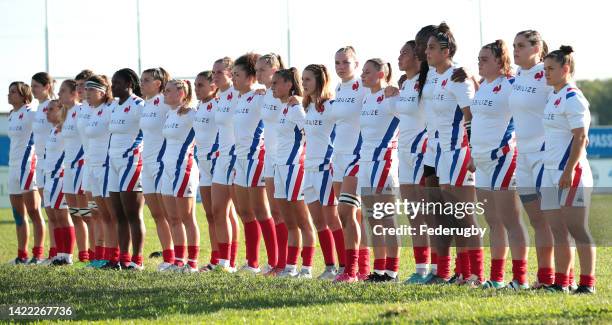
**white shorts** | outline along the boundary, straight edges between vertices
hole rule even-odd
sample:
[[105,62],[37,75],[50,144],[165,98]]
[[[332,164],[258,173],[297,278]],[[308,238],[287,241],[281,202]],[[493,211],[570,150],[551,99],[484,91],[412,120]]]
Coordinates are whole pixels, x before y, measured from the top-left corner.
[[333,188],[333,173],[330,169],[322,171],[318,170],[305,170],[303,192],[305,203],[309,204],[318,200],[323,206],[333,206],[337,205],[336,197]]
[[43,192],[44,200],[44,208],[61,209],[67,209],[67,205],[64,197],[63,188],[63,177],[49,178],[51,177],[45,177],[45,184]]
[[448,184],[452,186],[475,186],[475,175],[467,169],[471,156],[469,147],[464,147],[450,151],[442,151],[436,166],[436,174],[439,179],[439,184]]
[[303,188],[304,172],[304,165],[298,164],[292,165],[275,165],[274,182],[274,199],[285,199],[288,201],[293,201],[304,200]]
[[348,176],[352,176],[357,177],[359,172],[359,161],[360,157],[358,155],[350,154],[334,154],[332,158],[332,163],[334,171],[333,176],[333,182],[342,182],[344,177]]
[[35,184],[40,188],[43,188],[44,190],[45,178],[45,171],[43,167],[44,163],[43,164],[43,160],[40,160],[41,163],[36,166],[35,180]]
[[252,160],[248,159],[237,159],[235,166],[235,175],[234,184],[243,187],[258,187],[265,186],[265,181],[263,175],[264,161],[259,159]]
[[192,158],[187,160],[178,166],[170,166],[165,163],[160,183],[161,190],[161,194],[176,197],[195,197],[197,194],[197,190],[199,178],[199,174],[195,159]]
[[87,178],[88,172],[88,166],[86,162],[83,167],[81,172],[83,176],[82,177],[81,185],[84,192],[86,192],[90,191],[88,181],[88,176]]
[[399,194],[399,189],[398,160],[395,156],[393,159],[377,161],[360,161],[360,168],[358,186],[358,191],[362,196],[366,195],[383,194]]
[[439,155],[438,150],[438,139],[436,138],[428,138],[427,141],[426,151],[424,157],[424,165],[432,167],[436,166],[437,155]]
[[199,177],[199,187],[208,186],[206,187],[212,186],[213,179],[213,175],[216,167],[217,159],[219,158],[215,158],[211,160],[207,160],[203,159],[198,161]]
[[545,151],[525,153],[520,153],[520,147],[519,149],[519,154],[517,159],[516,180],[519,194],[524,195],[537,194],[541,185],[544,170],[543,161]]
[[222,156],[218,157],[213,174],[212,181],[214,183],[225,185],[233,185],[236,175],[235,165],[236,163],[236,157],[232,155],[233,156]]
[[399,152],[399,183],[402,185],[415,185],[413,184],[425,185],[425,178],[423,174],[424,170],[424,153]]
[[36,182],[36,159],[32,158],[24,162],[23,166],[9,166],[8,185],[8,194],[20,194],[37,189]]
[[161,193],[161,178],[163,174],[164,166],[163,162],[159,161],[153,162],[147,162],[142,164],[141,178],[142,190],[144,194],[148,194]]
[[264,178],[273,178],[274,176],[275,170],[274,165],[275,167],[275,158],[266,151],[264,158]]
[[588,163],[579,163],[574,170],[572,178],[572,187],[561,190],[558,187],[559,179],[562,174],[562,170],[550,169],[544,169],[540,191],[541,197],[541,210],[554,210],[562,207],[584,207],[589,205],[593,186],[593,179],[590,167]]
[[72,166],[68,167],[64,169],[63,189],[63,193],[68,194],[84,194],[83,182],[84,176],[84,161],[85,160],[81,159]]
[[86,169],[86,173],[85,177],[87,180],[88,189],[92,194],[93,197],[110,197],[107,189],[108,185],[108,168],[105,166],[88,166]]
[[493,190],[516,190],[516,183],[515,174],[517,157],[518,153],[516,147],[512,148],[509,148],[508,151],[502,154],[497,159],[492,159],[491,153],[478,154],[472,153],[473,160],[477,171],[476,183],[476,187],[480,189]]
[[125,158],[110,158],[108,182],[108,192],[137,192],[142,191],[140,176],[142,168],[142,159],[140,154],[136,154]]

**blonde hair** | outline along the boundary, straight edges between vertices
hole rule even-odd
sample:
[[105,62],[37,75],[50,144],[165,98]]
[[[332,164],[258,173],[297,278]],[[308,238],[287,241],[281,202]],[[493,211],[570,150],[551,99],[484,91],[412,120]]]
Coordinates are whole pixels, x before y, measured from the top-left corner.
[[51,101],[50,99],[48,106],[47,106],[49,109],[56,106],[59,106],[60,110],[60,116],[57,127],[60,131],[61,130],[64,122],[65,122],[67,115],[67,113],[70,108],[65,106],[60,103],[59,99],[52,99]]
[[183,106],[188,106],[191,104],[192,100],[193,92],[191,83],[189,80],[173,79],[167,82],[170,84],[174,86],[179,90],[183,91],[185,95],[185,96],[182,103],[180,104]]
[[285,69],[285,66],[281,56],[275,53],[269,53],[264,55],[263,55],[257,60],[260,61],[265,62],[266,64],[272,68],[279,70],[281,70]]
[[356,61],[357,57],[356,51],[353,46],[349,45],[348,45],[341,48],[336,51],[336,54],[340,53],[344,53],[348,55],[351,55]]
[[367,59],[366,64],[371,63],[377,70],[378,71],[383,71],[384,75],[384,77],[383,77],[387,84],[391,83],[392,75],[392,67],[390,63],[383,60],[379,58],[373,58],[368,60]]

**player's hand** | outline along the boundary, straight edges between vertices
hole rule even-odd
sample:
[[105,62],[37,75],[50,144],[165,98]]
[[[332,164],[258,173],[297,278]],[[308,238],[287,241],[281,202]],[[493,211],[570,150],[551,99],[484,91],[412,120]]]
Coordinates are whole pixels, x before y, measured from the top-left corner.
[[297,96],[291,96],[288,101],[288,105],[291,106],[297,105],[301,103],[301,97]]
[[476,170],[476,168],[474,162],[472,158],[471,157],[467,167],[470,172],[474,173]]
[[469,74],[467,72],[463,67],[459,67],[459,68],[454,69],[452,74],[451,77],[451,81],[459,83],[463,83],[465,80],[469,78]]
[[399,90],[397,87],[393,86],[387,86],[384,91],[384,94],[386,98],[394,97],[399,95]]
[[266,94],[266,89],[262,89],[264,88],[260,89],[256,89],[255,92],[256,95],[262,95],[262,96]]
[[180,108],[179,108],[177,112],[178,115],[183,115],[188,113],[191,109],[190,107],[184,106]]
[[561,175],[559,179],[559,188],[562,189],[563,189],[571,187],[572,179],[572,170],[566,168]]

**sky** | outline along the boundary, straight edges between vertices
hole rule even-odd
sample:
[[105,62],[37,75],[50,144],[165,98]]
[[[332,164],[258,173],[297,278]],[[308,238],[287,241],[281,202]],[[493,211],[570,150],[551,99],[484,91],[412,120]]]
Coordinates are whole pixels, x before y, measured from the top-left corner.
[[[276,52],[300,70],[310,63],[324,63],[333,72],[333,57],[336,50],[346,45],[355,46],[360,62],[376,56],[390,61],[396,69],[400,46],[413,37],[422,26],[447,21],[459,44],[455,61],[477,74],[477,55],[482,42],[486,44],[500,38],[511,45],[516,32],[527,29],[537,29],[553,50],[566,43],[574,47],[576,60],[576,79],[599,79],[612,78],[612,64],[599,60],[599,53],[612,54],[612,43],[608,39],[606,2],[591,0],[574,1],[558,0],[554,1],[514,0],[509,2],[488,0],[422,1],[394,0],[356,0],[350,1],[328,0],[226,0],[222,1],[172,0],[140,0],[140,69],[163,66],[175,77],[191,78],[201,71],[211,69],[213,61],[224,56],[236,57],[250,51],[261,53]],[[117,69],[129,67],[139,72],[137,25],[137,0],[48,0],[48,71],[58,79],[72,77],[85,68],[111,76]],[[16,80],[29,82],[33,74],[47,69],[45,61],[45,0],[0,0],[0,93],[7,94],[9,82]],[[0,105],[0,112],[7,112],[10,108],[5,99]]]

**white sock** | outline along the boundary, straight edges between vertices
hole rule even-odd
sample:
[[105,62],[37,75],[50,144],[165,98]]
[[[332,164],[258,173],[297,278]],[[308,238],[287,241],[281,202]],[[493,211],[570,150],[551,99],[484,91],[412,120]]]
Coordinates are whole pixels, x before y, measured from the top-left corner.
[[393,271],[389,270],[385,270],[385,273],[391,277],[394,278],[396,278],[398,274],[398,272]]
[[416,264],[416,273],[421,274],[419,275],[424,275],[428,274],[429,268],[429,264],[425,263],[421,264]]

